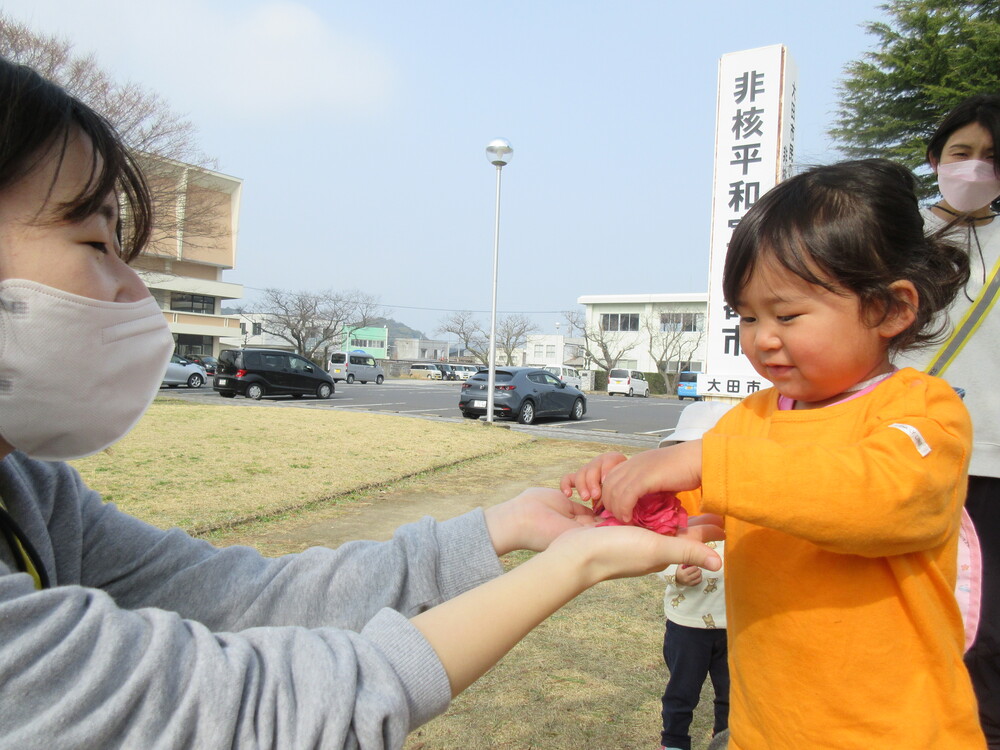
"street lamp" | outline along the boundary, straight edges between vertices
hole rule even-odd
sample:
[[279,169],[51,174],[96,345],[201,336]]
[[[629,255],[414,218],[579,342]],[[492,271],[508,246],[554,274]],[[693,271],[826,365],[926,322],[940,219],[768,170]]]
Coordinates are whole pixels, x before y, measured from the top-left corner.
[[500,209],[501,169],[512,159],[513,150],[509,141],[505,139],[499,138],[491,141],[486,148],[487,159],[496,167],[496,195],[492,290],[491,319],[489,346],[487,409],[486,422],[493,422],[494,418],[495,371],[496,361],[496,324],[498,261]]

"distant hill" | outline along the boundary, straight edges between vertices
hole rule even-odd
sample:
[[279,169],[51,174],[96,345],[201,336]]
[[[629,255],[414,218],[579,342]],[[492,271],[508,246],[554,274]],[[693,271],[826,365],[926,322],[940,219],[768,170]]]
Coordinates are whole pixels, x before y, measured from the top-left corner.
[[390,318],[376,318],[371,321],[370,325],[375,326],[385,326],[388,330],[388,338],[389,342],[393,341],[397,338],[427,338],[424,333],[418,330],[411,328],[403,323]]

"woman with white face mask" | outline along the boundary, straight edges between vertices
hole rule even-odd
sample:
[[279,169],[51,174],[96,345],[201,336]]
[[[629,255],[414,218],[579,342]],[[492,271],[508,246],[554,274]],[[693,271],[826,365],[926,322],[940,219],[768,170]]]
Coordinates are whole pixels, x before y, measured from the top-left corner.
[[[110,126],[94,112],[30,70],[0,59],[0,747],[261,748],[399,748],[409,731],[436,715],[539,622],[589,586],[609,578],[645,574],[678,562],[718,570],[721,560],[697,539],[720,539],[720,530],[703,526],[684,538],[665,537],[634,527],[596,528],[591,509],[569,501],[557,490],[530,489],[511,501],[440,523],[427,519],[401,528],[389,543],[360,542],[267,560],[248,548],[217,549],[178,530],[155,529],[104,503],[63,460],[95,453],[121,438],[143,414],[157,390],[174,344],[161,311],[128,263],[143,249],[151,223],[149,196],[142,175]],[[503,576],[498,554],[527,548],[541,553]],[[74,384],[68,389],[62,375],[66,361],[73,361]]]
[[937,176],[941,199],[923,211],[927,228],[942,231],[965,244],[969,254],[971,274],[964,294],[958,296],[948,313],[953,333],[941,346],[899,362],[930,371],[964,391],[964,398],[974,422],[974,441],[966,510],[978,537],[981,560],[981,597],[971,592],[971,607],[978,610],[978,627],[969,634],[975,638],[965,657],[979,701],[981,722],[991,748],[1000,748],[1000,392],[996,385],[1000,367],[1000,308],[993,308],[1000,290],[1000,219],[991,206],[1000,196],[1000,154],[995,147],[1000,138],[1000,95],[983,94],[965,100],[945,117],[929,141],[926,158]]

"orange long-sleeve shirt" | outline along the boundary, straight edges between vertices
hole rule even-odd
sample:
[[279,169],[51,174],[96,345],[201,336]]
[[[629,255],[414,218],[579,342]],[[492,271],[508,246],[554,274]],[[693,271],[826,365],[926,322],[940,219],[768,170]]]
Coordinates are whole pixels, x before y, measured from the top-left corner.
[[957,539],[971,444],[971,423],[964,405],[945,382],[905,368],[855,400],[815,410],[778,411],[775,390],[757,393],[726,414],[704,440],[701,510],[726,515],[727,543],[726,587],[731,673],[731,750],[922,748],[969,750],[986,747],[975,710],[975,699],[962,659],[963,629],[954,594]]

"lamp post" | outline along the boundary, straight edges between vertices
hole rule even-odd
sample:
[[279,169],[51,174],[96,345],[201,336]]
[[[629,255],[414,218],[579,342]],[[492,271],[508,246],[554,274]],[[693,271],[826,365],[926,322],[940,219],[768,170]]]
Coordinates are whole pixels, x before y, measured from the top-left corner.
[[496,167],[496,195],[492,290],[491,319],[489,347],[487,410],[486,422],[494,422],[494,400],[495,388],[497,287],[500,211],[501,170],[512,158],[513,149],[509,141],[505,139],[499,138],[491,141],[486,148],[487,159]]

